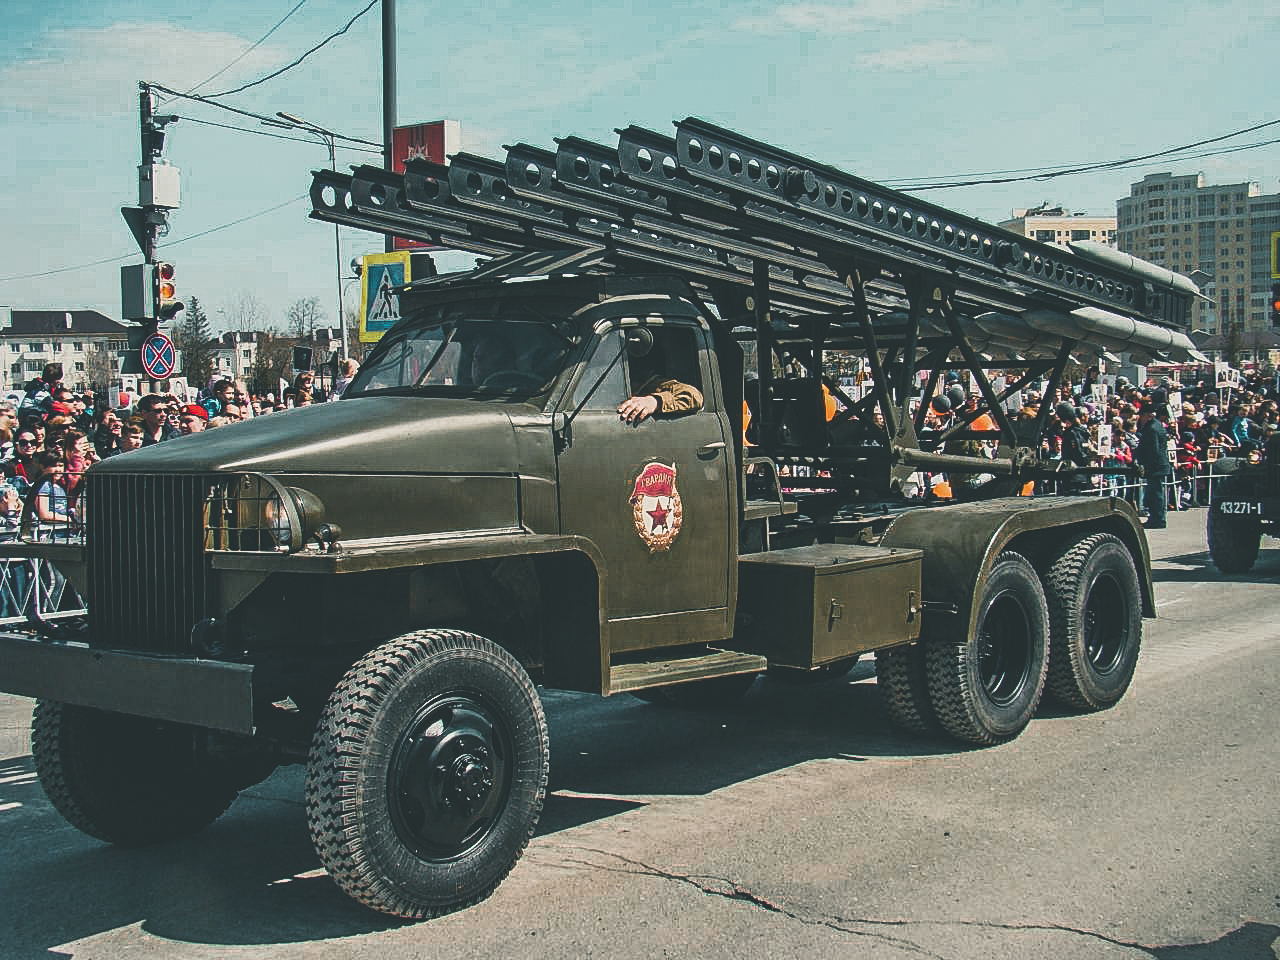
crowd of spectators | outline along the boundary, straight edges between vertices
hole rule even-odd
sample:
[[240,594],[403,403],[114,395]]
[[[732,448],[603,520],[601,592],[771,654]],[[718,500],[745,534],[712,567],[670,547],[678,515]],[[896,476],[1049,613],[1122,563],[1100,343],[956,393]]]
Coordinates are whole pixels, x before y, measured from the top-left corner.
[[217,379],[193,401],[167,393],[144,393],[131,405],[114,407],[94,393],[79,393],[64,385],[61,364],[47,364],[41,375],[27,384],[21,402],[0,401],[0,541],[22,535],[48,539],[77,536],[83,516],[82,496],[85,471],[98,461],[182,436],[230,425],[296,407],[337,399],[357,369],[356,361],[347,360],[333,389],[321,390],[311,372],[298,373],[292,385],[277,394],[252,392],[244,380]]
[[[1011,412],[1021,445],[1040,445],[1041,455],[1091,469],[1059,481],[1043,481],[1027,492],[1096,492],[1123,496],[1133,502],[1150,527],[1163,528],[1165,509],[1177,510],[1207,505],[1214,476],[1213,464],[1220,456],[1240,456],[1264,446],[1280,424],[1280,397],[1275,376],[1247,375],[1236,389],[1219,389],[1211,379],[1182,384],[1164,375],[1137,385],[1122,376],[1104,382],[1094,367],[1084,377],[1045,397],[1034,391],[1023,392],[1021,409]],[[932,398],[925,420],[926,431],[944,431],[958,415],[979,405],[978,394],[952,382]],[[994,455],[995,442],[970,439],[948,442],[944,452]],[[1035,431],[1042,404],[1050,404],[1050,413],[1038,438]],[[942,478],[949,488],[973,481],[982,475],[964,475],[957,484],[955,476]],[[985,415],[972,423],[975,431],[994,429]]]

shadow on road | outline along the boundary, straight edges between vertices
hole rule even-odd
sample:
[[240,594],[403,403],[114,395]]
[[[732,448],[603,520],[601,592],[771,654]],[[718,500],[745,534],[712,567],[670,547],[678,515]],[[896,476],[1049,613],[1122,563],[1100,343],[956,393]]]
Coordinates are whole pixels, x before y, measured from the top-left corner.
[[[350,937],[395,928],[399,923],[358,906],[323,876],[308,833],[302,801],[302,768],[287,767],[243,795],[220,821],[189,839],[141,849],[114,848],[79,833],[56,815],[35,779],[30,755],[5,762],[5,798],[20,807],[0,812],[0,830],[9,829],[0,847],[6,867],[0,879],[0,898],[12,915],[3,956],[47,960],[53,947],[138,924],[151,935],[197,944],[266,945]],[[856,682],[872,676],[870,661],[846,678],[801,687],[761,679],[737,704],[708,711],[647,704],[625,695],[605,699],[550,691],[544,693],[552,744],[552,778],[539,834],[550,834],[643,806],[651,794],[697,795],[814,759],[857,761],[883,756],[923,756],[954,753],[959,748],[948,740],[913,737],[890,728],[874,683]]]
[[[21,804],[22,828],[14,830],[16,810],[0,811],[0,853],[7,866],[0,878],[0,898],[13,914],[3,956],[48,960],[51,948],[139,924],[150,935],[192,944],[269,945],[357,937],[402,925],[351,902],[322,872],[310,841],[302,801],[303,769],[290,766],[245,793],[224,817],[196,837],[136,851],[98,843],[63,822],[44,798],[27,756],[7,762],[5,799]],[[882,708],[869,660],[845,678],[801,686],[761,678],[737,704],[706,710],[645,703],[626,695],[604,698],[553,691],[543,692],[553,748],[551,780],[539,834],[552,834],[644,806],[652,795],[699,795],[812,760],[863,762],[880,758],[944,756],[967,750],[948,739],[912,736],[892,728]],[[1212,960],[1253,954],[1160,953],[1167,960]],[[1035,722],[1070,714],[1046,707]]]
[[186,942],[230,945],[300,942],[368,933],[397,926],[396,922],[362,908],[339,891],[318,869],[301,806],[301,772],[293,768],[277,772],[268,782],[274,793],[296,785],[298,802],[260,797],[261,786],[245,793],[226,815],[206,830],[184,840],[137,850],[104,844],[80,833],[55,814],[33,776],[31,756],[6,762],[6,774],[20,777],[20,786],[6,786],[5,798],[22,804],[22,829],[14,831],[18,809],[0,813],[0,825],[11,831],[3,843],[4,870],[0,882],[0,897],[9,915],[2,956],[48,960],[56,946],[139,923],[150,934]]
[[1211,562],[1207,550],[1153,559],[1152,564],[1152,578],[1154,582],[1165,583],[1218,581],[1225,582],[1269,582],[1280,578],[1280,551],[1263,549],[1259,553],[1258,558],[1253,568],[1247,574],[1229,575],[1221,573]]
[[1280,936],[1280,927],[1251,921],[1213,941],[1200,944],[1143,947],[1157,960],[1274,960],[1276,954],[1273,945]]

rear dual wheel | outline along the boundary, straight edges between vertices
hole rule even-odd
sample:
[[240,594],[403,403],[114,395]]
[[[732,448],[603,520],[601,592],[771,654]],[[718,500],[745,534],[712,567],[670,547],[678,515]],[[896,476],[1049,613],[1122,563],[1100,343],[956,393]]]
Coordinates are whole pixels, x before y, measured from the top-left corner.
[[987,577],[977,602],[976,622],[971,634],[966,630],[967,624],[952,624],[932,634],[925,643],[925,664],[929,701],[940,725],[951,735],[973,744],[988,745],[1015,738],[1030,722],[1043,692],[1047,663],[1049,627],[1045,595],[1034,567],[1021,555],[1009,550],[999,556]]
[[1096,534],[1071,545],[1054,559],[1045,575],[1045,590],[1050,618],[1050,657],[1046,684],[1048,692],[1061,704],[1083,711],[1096,711],[1112,706],[1123,697],[1133,677],[1140,650],[1142,634],[1140,587],[1133,559],[1123,542],[1111,534]]

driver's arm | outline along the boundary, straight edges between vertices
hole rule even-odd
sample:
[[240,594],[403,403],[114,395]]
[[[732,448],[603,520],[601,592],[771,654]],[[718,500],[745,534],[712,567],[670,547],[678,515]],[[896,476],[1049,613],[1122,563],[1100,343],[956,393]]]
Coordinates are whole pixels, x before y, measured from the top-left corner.
[[704,402],[703,394],[694,387],[676,380],[654,377],[645,383],[635,396],[623,402],[618,409],[620,418],[630,424],[638,423],[658,413],[675,414],[696,412],[702,409]]

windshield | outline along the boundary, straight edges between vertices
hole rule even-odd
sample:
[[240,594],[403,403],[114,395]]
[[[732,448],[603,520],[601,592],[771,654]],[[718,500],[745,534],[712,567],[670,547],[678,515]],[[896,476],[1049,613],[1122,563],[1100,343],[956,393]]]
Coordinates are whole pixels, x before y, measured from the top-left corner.
[[387,333],[346,390],[346,397],[388,391],[410,391],[443,396],[498,396],[531,397],[546,390],[560,371],[567,353],[575,346],[568,322],[533,312],[527,302],[516,304],[492,301],[457,303],[431,308]]

